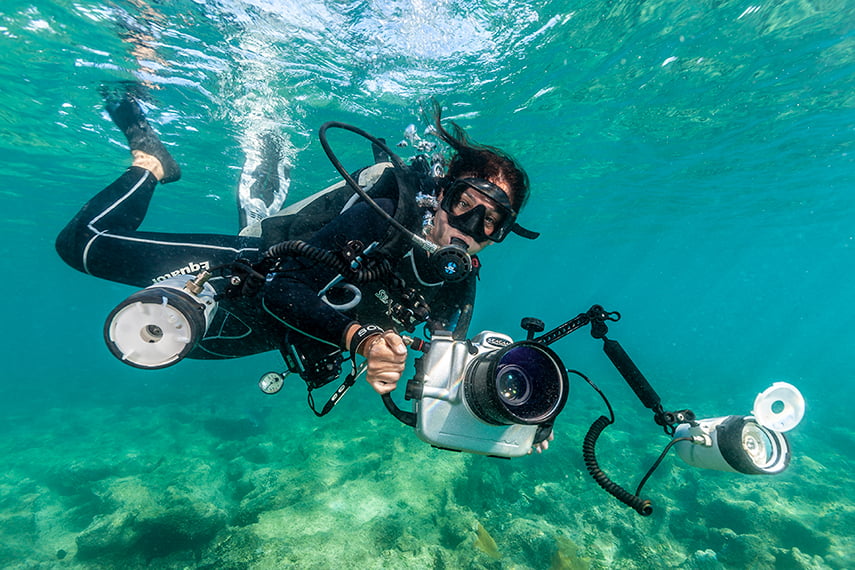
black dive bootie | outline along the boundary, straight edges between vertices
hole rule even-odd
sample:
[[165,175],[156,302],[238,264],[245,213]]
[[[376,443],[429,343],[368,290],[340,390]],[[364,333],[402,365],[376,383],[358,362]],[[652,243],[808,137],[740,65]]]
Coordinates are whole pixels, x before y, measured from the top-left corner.
[[126,137],[131,150],[138,150],[153,156],[159,160],[163,168],[164,175],[160,182],[164,184],[180,179],[181,173],[179,165],[172,157],[148,122],[142,109],[137,101],[127,94],[123,98],[116,100],[108,100],[106,104],[106,110],[113,121]]

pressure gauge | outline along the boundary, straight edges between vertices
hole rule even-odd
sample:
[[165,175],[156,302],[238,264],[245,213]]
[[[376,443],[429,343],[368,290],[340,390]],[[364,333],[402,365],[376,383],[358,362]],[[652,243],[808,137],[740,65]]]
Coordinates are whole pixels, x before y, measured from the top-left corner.
[[275,372],[268,372],[261,377],[258,383],[259,387],[264,394],[272,395],[278,393],[282,388],[284,384],[284,377],[282,374]]

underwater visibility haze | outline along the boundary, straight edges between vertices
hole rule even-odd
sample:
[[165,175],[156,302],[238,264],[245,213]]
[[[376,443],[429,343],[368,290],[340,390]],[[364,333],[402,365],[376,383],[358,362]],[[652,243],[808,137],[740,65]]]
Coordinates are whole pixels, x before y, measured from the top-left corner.
[[[855,250],[855,5],[844,0],[706,1],[359,0],[351,2],[272,0],[53,0],[4,0],[0,9],[0,144],[4,175],[0,194],[5,313],[0,438],[0,565],[7,568],[836,568],[855,568],[853,373]],[[485,250],[471,334],[490,329],[523,340],[520,318],[537,316],[551,329],[598,303],[623,317],[608,327],[663,399],[666,409],[692,409],[700,418],[751,414],[755,396],[775,382],[792,383],[806,398],[805,418],[788,434],[792,462],[782,474],[754,476],[692,468],[671,451],[643,488],[655,511],[643,518],[601,490],[585,469],[580,446],[589,427],[606,409],[597,393],[576,377],[547,452],[509,460],[435,450],[389,414],[365,381],[357,384],[328,417],[316,418],[307,407],[304,382],[292,376],[278,395],[266,396],[256,386],[261,373],[285,368],[277,352],[231,361],[185,361],[158,371],[136,370],[114,359],[103,343],[104,318],[134,289],[74,272],[54,253],[55,236],[84,203],[131,164],[125,140],[106,114],[101,91],[132,82],[143,87],[148,117],[183,170],[181,181],[158,188],[142,230],[231,233],[238,231],[236,196],[242,169],[266,133],[275,132],[290,179],[289,204],[339,180],[315,136],[325,120],[349,122],[395,144],[411,124],[428,140],[420,108],[432,97],[477,141],[505,149],[521,162],[531,178],[532,196],[519,222],[543,235],[534,242],[512,237]],[[633,491],[669,440],[584,328],[551,346],[568,367],[584,372],[609,397],[617,418],[596,444],[600,466],[613,480]],[[372,160],[367,142],[342,135],[334,143],[351,169]],[[414,146],[392,147],[410,158]],[[403,404],[403,381],[394,397]]]

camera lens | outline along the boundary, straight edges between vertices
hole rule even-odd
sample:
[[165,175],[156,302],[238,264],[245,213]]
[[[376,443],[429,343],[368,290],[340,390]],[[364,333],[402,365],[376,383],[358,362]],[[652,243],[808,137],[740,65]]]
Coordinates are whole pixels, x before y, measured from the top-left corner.
[[499,397],[505,403],[511,405],[519,405],[525,402],[528,398],[531,391],[531,381],[528,377],[524,369],[516,365],[507,365],[497,369],[496,382],[496,386]]
[[566,401],[569,389],[566,373],[557,355],[545,346],[529,341],[523,341],[479,356],[468,369],[464,380],[463,391],[465,402],[473,413],[484,422],[496,425],[522,424],[529,425],[539,424],[554,419],[562,409]]

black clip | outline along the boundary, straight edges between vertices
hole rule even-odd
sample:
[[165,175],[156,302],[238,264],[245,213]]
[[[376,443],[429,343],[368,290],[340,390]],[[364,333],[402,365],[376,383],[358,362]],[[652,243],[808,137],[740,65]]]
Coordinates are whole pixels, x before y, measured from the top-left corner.
[[350,263],[352,269],[357,269],[361,261],[361,256],[364,251],[364,244],[358,240],[350,240],[342,249],[342,255],[346,261]]

